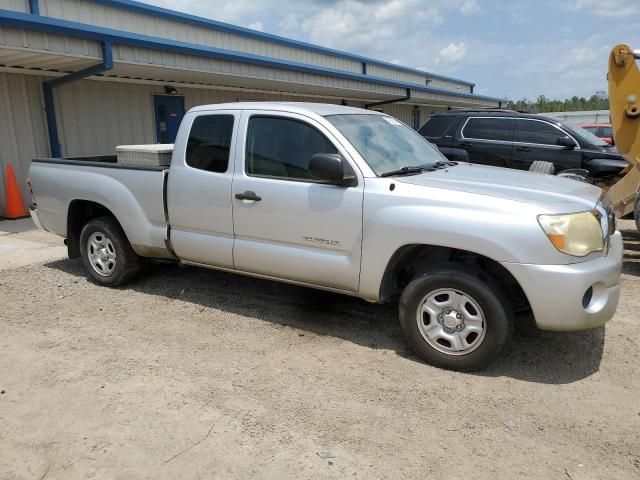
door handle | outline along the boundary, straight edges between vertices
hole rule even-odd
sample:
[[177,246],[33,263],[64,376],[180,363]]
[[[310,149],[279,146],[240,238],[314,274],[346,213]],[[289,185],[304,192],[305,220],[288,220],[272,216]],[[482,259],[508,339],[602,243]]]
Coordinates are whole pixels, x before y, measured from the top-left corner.
[[462,147],[470,147],[473,145],[469,142],[461,142],[458,144]]
[[251,191],[246,191],[242,193],[235,194],[235,198],[239,200],[241,200],[246,203],[251,203],[259,201],[261,201],[261,197],[256,195],[255,192]]
[[531,150],[531,148],[529,147],[519,146],[521,147],[516,147],[515,150],[521,152],[530,152]]

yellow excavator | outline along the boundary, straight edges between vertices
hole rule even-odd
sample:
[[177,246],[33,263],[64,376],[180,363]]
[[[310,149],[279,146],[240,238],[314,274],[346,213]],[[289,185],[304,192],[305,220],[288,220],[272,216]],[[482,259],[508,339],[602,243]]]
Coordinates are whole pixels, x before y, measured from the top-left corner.
[[609,58],[608,77],[609,98],[611,122],[616,146],[619,152],[630,164],[623,172],[623,177],[607,190],[616,216],[622,217],[634,211],[636,224],[640,231],[640,196],[639,192],[640,184],[640,70],[636,62],[640,57],[640,50],[633,50],[624,43],[613,48]]

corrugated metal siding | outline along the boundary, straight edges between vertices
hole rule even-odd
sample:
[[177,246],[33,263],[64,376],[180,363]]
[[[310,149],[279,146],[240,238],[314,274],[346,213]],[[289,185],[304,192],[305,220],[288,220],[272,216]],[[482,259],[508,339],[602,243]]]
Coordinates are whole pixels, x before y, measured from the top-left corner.
[[42,15],[127,31],[165,38],[260,55],[354,72],[360,72],[362,67],[360,62],[267,41],[245,37],[240,35],[219,31],[124,10],[78,0],[40,0]]
[[41,92],[42,77],[0,73],[0,110],[4,119],[0,124],[0,166],[2,167],[0,189],[0,217],[5,211],[5,174],[7,165],[12,164],[26,200],[27,196],[26,180],[31,159],[35,157],[49,155],[45,120]]
[[29,5],[28,0],[0,0],[0,9],[29,13]]
[[367,72],[369,75],[381,77],[390,79],[400,81],[424,85],[427,77],[426,75],[418,75],[420,74],[400,70],[396,70],[378,65],[367,65]]
[[0,46],[4,46],[32,51],[47,52],[59,54],[99,59],[101,58],[101,49],[98,42],[88,41],[76,38],[67,37],[20,29],[0,27]]
[[610,123],[610,110],[599,110],[595,111],[584,111],[540,113],[542,115],[559,118],[573,124],[592,123]]
[[[165,94],[163,86],[141,85],[100,81],[82,80],[56,89],[56,108],[60,133],[60,140],[65,155],[70,156],[108,154],[113,153],[115,146],[123,144],[156,143],[153,107],[153,94]],[[258,93],[180,87],[179,91],[184,97],[186,110],[198,105],[242,101],[303,101],[327,103],[338,103],[340,100],[320,99],[311,96],[303,97],[284,94]],[[363,106],[352,101],[352,106]]]
[[[262,93],[200,89],[185,89],[185,108],[189,109],[196,106],[219,103],[246,101],[283,101],[302,102],[325,103],[336,104],[340,101],[336,99],[319,98],[311,96],[297,96],[284,94]],[[365,105],[360,102],[349,102],[350,106],[362,107]]]
[[[106,154],[113,153],[117,144],[156,143],[152,99],[153,87],[143,85],[121,84],[85,80],[62,86],[56,89],[56,106],[63,154],[69,156]],[[157,87],[157,92],[162,94],[162,87]]]
[[428,103],[429,101],[433,101],[437,103],[444,103],[451,106],[459,106],[479,108],[482,107],[490,107],[494,108],[498,106],[498,102],[476,98],[464,97],[442,93],[434,93],[419,91],[414,91],[412,94],[413,98],[417,101]]
[[404,95],[404,89],[396,87],[369,83],[362,81],[344,79],[328,76],[305,73],[228,61],[211,59],[194,56],[161,52],[153,50],[119,45],[114,47],[114,61],[132,64],[150,65],[182,69],[192,72],[196,71],[210,73],[226,74],[270,80],[294,83],[363,91],[379,94]]
[[[467,84],[439,78],[433,78],[426,73],[421,74],[399,70],[395,70],[391,68],[377,65],[368,65],[367,70],[369,75],[405,82],[413,83],[432,87],[446,89],[466,93],[470,93],[471,87]],[[427,83],[428,78],[430,81]]]

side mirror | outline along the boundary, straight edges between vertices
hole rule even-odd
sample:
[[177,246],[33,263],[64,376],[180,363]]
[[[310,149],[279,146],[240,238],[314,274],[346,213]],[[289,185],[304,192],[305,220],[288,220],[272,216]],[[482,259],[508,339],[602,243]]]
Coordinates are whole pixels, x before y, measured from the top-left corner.
[[575,141],[570,137],[568,136],[558,137],[556,144],[560,146],[564,147],[571,150],[576,148],[576,146]]
[[345,175],[345,165],[344,160],[340,154],[334,154],[320,153],[312,156],[309,161],[309,174],[315,179],[320,180],[328,184],[343,186],[352,186],[356,176],[349,175]]

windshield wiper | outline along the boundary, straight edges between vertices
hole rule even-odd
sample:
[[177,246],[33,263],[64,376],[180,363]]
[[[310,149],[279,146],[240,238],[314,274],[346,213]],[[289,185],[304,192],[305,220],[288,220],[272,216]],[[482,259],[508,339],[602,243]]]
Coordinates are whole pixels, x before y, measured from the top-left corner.
[[388,172],[381,174],[380,173],[380,177],[385,177],[397,175],[405,175],[418,174],[427,171],[434,171],[438,169],[444,168],[457,165],[457,162],[449,161],[438,161],[434,163],[421,166],[406,166],[399,169]]
[[444,168],[458,165],[458,163],[453,161],[447,161],[442,161],[434,162],[436,163],[429,165],[435,169]]
[[424,167],[418,166],[406,166],[399,169],[387,172],[380,174],[380,177],[387,177],[397,175],[402,175],[417,174],[421,173],[426,170],[430,170],[432,168],[425,166]]

